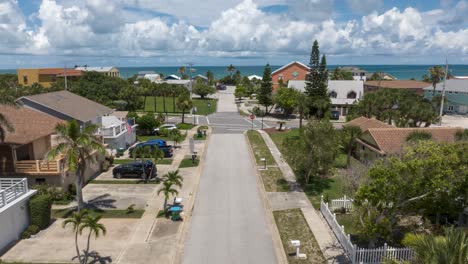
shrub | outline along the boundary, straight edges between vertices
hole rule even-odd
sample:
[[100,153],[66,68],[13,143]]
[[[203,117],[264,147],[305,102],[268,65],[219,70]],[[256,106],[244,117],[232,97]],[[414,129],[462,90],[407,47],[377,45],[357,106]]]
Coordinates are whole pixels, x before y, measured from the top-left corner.
[[110,155],[106,155],[105,159],[109,162],[110,165],[113,165],[114,161],[114,156]]
[[193,126],[192,124],[186,123],[180,123],[176,125],[178,129],[183,130],[188,130],[192,128]]
[[132,205],[128,206],[126,213],[127,214],[131,214],[135,212],[135,208],[133,208],[137,205],[134,204],[130,204]]
[[31,225],[35,225],[42,229],[46,228],[50,224],[51,220],[51,211],[52,199],[51,195],[47,194],[40,194],[32,197],[29,201],[29,205],[30,223]]
[[21,234],[21,238],[24,239],[30,238],[33,235],[37,234],[41,229],[36,225],[29,225],[25,231]]

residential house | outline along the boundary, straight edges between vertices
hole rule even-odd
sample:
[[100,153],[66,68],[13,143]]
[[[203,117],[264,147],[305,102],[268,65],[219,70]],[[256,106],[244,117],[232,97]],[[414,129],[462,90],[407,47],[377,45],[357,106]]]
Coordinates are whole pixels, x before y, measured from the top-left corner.
[[178,79],[180,80],[172,79],[168,79],[163,81],[163,83],[165,83],[175,85],[181,85],[190,90],[191,90],[191,84],[194,82],[190,80]]
[[102,67],[91,67],[86,66],[82,67],[76,67],[75,69],[77,70],[89,72],[97,72],[103,74],[107,76],[116,77],[120,77],[120,73],[118,69],[115,67],[110,66]]
[[172,75],[168,75],[168,76],[164,78],[164,81],[171,80],[180,80],[182,79],[178,76],[173,74]]
[[[345,116],[348,114],[349,106],[353,104],[359,100],[363,95],[363,81],[338,80],[328,80],[328,90],[329,96],[331,100],[331,106],[330,110],[340,111],[339,112],[341,116]],[[290,80],[288,84],[288,88],[293,88],[305,93],[306,82],[298,80]]]
[[364,91],[365,93],[372,92],[382,89],[386,88],[391,89],[402,89],[412,91],[417,94],[421,95],[425,94],[423,88],[427,87],[432,84],[424,82],[413,80],[383,80],[381,81],[368,81],[364,82]]
[[287,85],[289,81],[295,80],[298,81],[305,81],[307,75],[309,70],[309,67],[300,62],[296,61],[294,61],[272,72],[271,76],[272,78],[273,90],[276,91],[279,87],[279,83],[283,81],[283,84]]
[[17,69],[18,84],[26,86],[29,86],[35,83],[39,84],[46,88],[51,87],[53,83],[55,83],[58,79],[66,77],[73,80],[79,78],[83,73],[82,71],[73,69],[61,68],[36,68],[34,69]]
[[251,81],[255,79],[260,80],[260,82],[263,78],[263,77],[256,75],[252,75],[248,76],[248,79]]
[[[50,115],[25,107],[16,107],[1,105],[0,111],[14,128],[14,132],[7,132],[5,139],[0,145],[0,178],[26,178],[30,185],[45,183],[61,187],[65,189],[74,182],[74,178],[65,166],[61,157],[50,161],[46,159],[47,152],[57,143],[57,139],[55,135],[55,127],[64,121]],[[101,171],[100,166],[104,157],[97,156],[98,162],[88,164],[84,175],[87,180]]]
[[462,129],[460,128],[439,127],[409,128],[398,128],[375,119],[371,119],[364,117],[360,117],[345,124],[344,126],[359,126],[363,132],[360,138],[357,139],[358,147],[355,155],[361,162],[368,163],[376,159],[387,156],[401,154],[404,149],[407,145],[407,139],[410,134],[414,132],[425,132],[431,134],[433,142],[454,142],[456,133]]
[[146,76],[144,75],[151,74],[156,74],[156,72],[154,71],[139,71],[136,77],[138,79],[144,78]]
[[[448,114],[460,114],[464,115],[468,114],[468,79],[448,79],[446,82],[445,93],[445,97],[447,101],[444,105],[444,112]],[[444,83],[442,82],[437,84],[434,93],[434,87],[431,85],[424,88],[424,96],[432,101],[433,95],[441,95],[443,90]]]
[[340,69],[344,71],[351,72],[354,79],[354,80],[361,81],[366,81],[368,73],[367,71],[363,70],[358,67],[352,66],[347,66],[343,67],[340,67]]
[[0,232],[0,255],[4,253],[9,247],[21,238],[21,234],[29,225],[29,217],[28,202],[31,196],[38,192],[35,190],[30,190],[28,187],[27,179],[7,178],[0,178],[0,221],[1,225]]
[[199,74],[193,78],[196,81],[200,81],[204,83],[204,84],[208,84],[209,81],[207,77],[200,74]]
[[126,148],[131,145],[136,141],[136,127],[129,127],[127,123],[113,116],[113,110],[105,106],[75,94],[68,91],[58,91],[54,92],[22,97],[17,100],[23,106],[45,113],[65,121],[76,120],[80,125],[95,124],[99,126],[98,134],[103,136],[104,142],[111,149]]

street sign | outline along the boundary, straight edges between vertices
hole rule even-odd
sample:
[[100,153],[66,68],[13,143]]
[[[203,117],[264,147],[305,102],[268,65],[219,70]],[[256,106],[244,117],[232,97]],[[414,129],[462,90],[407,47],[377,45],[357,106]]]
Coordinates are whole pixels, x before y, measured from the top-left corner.
[[250,117],[251,120],[253,120],[257,117],[253,114],[251,114]]

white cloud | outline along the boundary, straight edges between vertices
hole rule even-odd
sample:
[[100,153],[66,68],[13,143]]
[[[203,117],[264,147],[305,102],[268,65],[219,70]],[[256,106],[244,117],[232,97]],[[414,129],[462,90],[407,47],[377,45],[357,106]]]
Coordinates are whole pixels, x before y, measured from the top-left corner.
[[[318,39],[323,52],[331,55],[366,56],[380,55],[399,56],[435,56],[439,54],[455,54],[461,57],[468,55],[468,30],[466,26],[466,18],[460,12],[468,9],[467,1],[463,0],[456,3],[457,9],[446,10],[438,9],[422,12],[414,8],[399,9],[393,8],[382,13],[375,11],[358,19],[347,21],[336,21],[332,19],[333,7],[333,0],[278,0],[273,2],[277,4],[289,4],[290,12],[278,14],[265,13],[260,8],[267,0],[256,1],[252,0],[228,0],[218,6],[232,6],[207,15],[206,29],[198,29],[194,23],[183,20],[169,20],[163,17],[126,17],[128,11],[123,7],[149,5],[153,2],[142,0],[136,1],[89,0],[77,2],[70,0],[43,0],[36,15],[41,24],[34,28],[28,28],[15,0],[8,0],[0,3],[0,51],[7,52],[13,47],[15,53],[45,54],[56,55],[123,56],[144,57],[152,56],[169,57],[173,60],[179,60],[191,56],[208,57],[277,57],[294,55],[307,57],[314,39]],[[182,5],[179,0],[168,0],[173,5],[181,4],[181,9],[193,8],[193,3]],[[197,8],[192,14],[200,15]],[[199,1],[200,8],[206,4]],[[322,12],[310,12],[316,9]],[[454,18],[451,22],[446,18]],[[444,19],[447,23],[441,24]]]

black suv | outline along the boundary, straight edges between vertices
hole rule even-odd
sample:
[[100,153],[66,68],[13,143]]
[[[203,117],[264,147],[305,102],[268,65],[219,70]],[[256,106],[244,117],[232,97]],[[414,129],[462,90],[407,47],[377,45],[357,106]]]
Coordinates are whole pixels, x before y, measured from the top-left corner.
[[144,179],[149,179],[157,177],[157,169],[155,165],[151,161],[147,160],[148,161],[137,161],[119,165],[113,169],[113,177],[119,179],[123,177],[136,177]]

